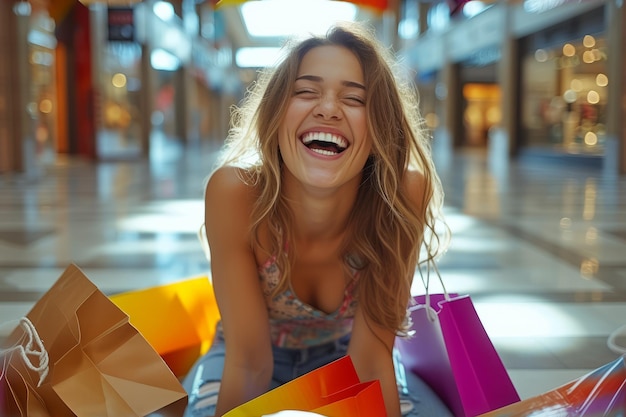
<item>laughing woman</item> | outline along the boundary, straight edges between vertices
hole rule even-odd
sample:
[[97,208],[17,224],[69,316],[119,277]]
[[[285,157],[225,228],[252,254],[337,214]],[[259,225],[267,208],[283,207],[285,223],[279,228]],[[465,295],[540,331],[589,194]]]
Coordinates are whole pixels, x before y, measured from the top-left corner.
[[224,159],[208,181],[205,196],[205,224],[210,251],[212,279],[221,316],[213,346],[196,364],[184,382],[190,397],[186,416],[219,416],[270,389],[343,356],[350,355],[361,380],[380,380],[388,416],[450,416],[448,409],[422,381],[409,373],[408,385],[399,390],[397,378],[399,364],[394,362],[393,347],[396,336],[407,332],[407,312],[412,281],[417,264],[437,251],[434,226],[442,204],[442,191],[421,126],[414,89],[394,73],[394,60],[369,31],[357,24],[335,26],[323,37],[312,37],[293,46],[284,60],[276,67],[263,73],[233,117],[233,124],[227,140]]

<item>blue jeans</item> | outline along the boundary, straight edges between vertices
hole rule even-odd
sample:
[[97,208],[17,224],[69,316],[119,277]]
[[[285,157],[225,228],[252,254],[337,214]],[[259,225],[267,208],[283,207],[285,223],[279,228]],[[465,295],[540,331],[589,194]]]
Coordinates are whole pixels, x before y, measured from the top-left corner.
[[[220,383],[224,367],[225,344],[221,326],[218,326],[211,349],[197,361],[183,381],[183,385],[189,396],[189,401],[184,417],[206,417],[214,415]],[[350,337],[345,337],[334,342],[305,349],[293,349],[273,347],[274,363],[274,370],[270,388],[275,388],[293,379],[329,363],[346,355]],[[397,352],[393,352],[403,417],[452,417],[451,413],[435,393],[418,377],[412,373],[405,372]]]

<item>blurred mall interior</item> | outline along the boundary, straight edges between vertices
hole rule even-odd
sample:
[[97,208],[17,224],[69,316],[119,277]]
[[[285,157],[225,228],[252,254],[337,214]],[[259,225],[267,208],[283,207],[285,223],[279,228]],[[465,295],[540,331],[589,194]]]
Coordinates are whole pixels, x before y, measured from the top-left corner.
[[[119,0],[7,0],[0,3],[0,51],[5,58],[0,63],[0,172],[38,176],[61,155],[74,155],[93,160],[140,159],[159,151],[159,144],[170,141],[177,145],[222,140],[228,127],[229,106],[237,103],[249,82],[255,78],[257,65],[271,64],[271,49],[281,45],[286,34],[276,31],[281,27],[289,35],[301,28],[314,31],[310,24],[295,21],[298,16],[309,23],[323,20],[324,13],[309,15],[329,1],[315,1],[311,11],[290,12],[287,6],[302,2],[273,0],[277,8],[266,18],[274,32],[254,27],[249,15],[263,21],[258,2],[199,0],[147,1]],[[626,172],[626,150],[623,118],[626,82],[624,47],[625,19],[621,0],[358,0],[350,3],[329,2],[347,6],[348,19],[368,20],[375,27],[381,39],[401,55],[408,72],[419,88],[423,113],[435,139],[434,146],[443,157],[463,148],[482,148],[497,162],[514,158],[545,158],[601,167],[610,175]],[[245,59],[259,50],[266,61]]]
[[[609,362],[626,350],[626,325],[626,11],[623,0],[357,0],[349,2],[315,0],[305,8],[305,0],[143,0],[0,0],[0,323],[23,316],[70,263],[76,263],[107,295],[208,273],[209,265],[196,236],[203,217],[203,184],[228,129],[229,112],[256,76],[258,66],[276,63],[286,33],[321,30],[331,14],[323,8],[330,5],[345,19],[368,20],[382,40],[400,54],[406,73],[418,86],[422,114],[433,138],[433,151],[446,193],[446,213],[453,236],[450,249],[439,266],[450,291],[471,294],[485,326],[523,398],[534,396]],[[0,341],[9,329],[0,325]]]

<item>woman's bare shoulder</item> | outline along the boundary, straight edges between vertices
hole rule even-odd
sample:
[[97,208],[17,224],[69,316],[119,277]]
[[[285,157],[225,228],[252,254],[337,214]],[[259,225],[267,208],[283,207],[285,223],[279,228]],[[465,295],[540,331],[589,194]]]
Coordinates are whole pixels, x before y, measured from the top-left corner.
[[413,203],[414,205],[418,207],[422,205],[424,200],[425,194],[427,192],[426,187],[426,179],[425,175],[421,172],[417,170],[408,170],[405,174],[403,184],[404,190],[406,194]]
[[229,190],[234,192],[239,191],[251,190],[254,187],[251,181],[252,177],[252,172],[243,168],[232,166],[222,166],[214,171],[209,178],[207,185],[207,190],[215,188],[219,191],[224,191]]
[[205,200],[209,200],[226,199],[226,200],[235,199],[242,203],[246,201],[252,201],[256,196],[256,188],[251,171],[246,170],[238,167],[229,166],[225,166],[217,169],[210,177],[207,183],[205,194]]
[[425,175],[421,171],[414,169],[407,169],[405,177],[405,186],[406,186],[412,189],[419,187],[423,187],[425,182]]
[[258,196],[255,184],[248,180],[251,178],[250,172],[238,167],[224,166],[216,170],[209,179],[206,187],[205,196],[205,212],[207,217],[206,221],[215,224],[215,221],[227,223],[231,225],[234,223],[241,224],[250,220],[250,215],[254,202]]

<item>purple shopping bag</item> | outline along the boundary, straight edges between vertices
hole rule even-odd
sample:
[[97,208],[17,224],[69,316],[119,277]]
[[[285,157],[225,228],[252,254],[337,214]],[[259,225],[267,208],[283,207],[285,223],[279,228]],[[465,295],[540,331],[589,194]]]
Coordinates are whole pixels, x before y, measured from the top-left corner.
[[456,417],[473,417],[521,400],[500,358],[482,324],[469,295],[446,294],[431,294],[413,297],[416,303],[410,310],[414,333],[412,338],[398,338],[396,344],[406,369],[419,375],[440,397],[447,405]]

